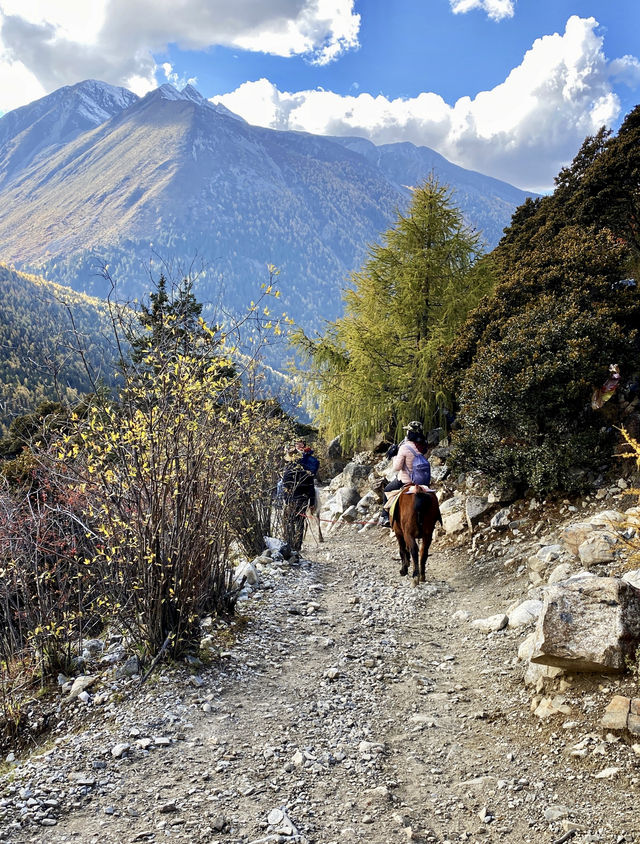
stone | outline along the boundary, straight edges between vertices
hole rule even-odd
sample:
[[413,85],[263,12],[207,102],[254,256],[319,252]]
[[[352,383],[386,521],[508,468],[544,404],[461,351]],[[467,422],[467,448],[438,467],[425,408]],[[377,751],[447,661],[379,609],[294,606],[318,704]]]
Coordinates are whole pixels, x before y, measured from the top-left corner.
[[621,731],[626,729],[628,718],[630,711],[631,700],[624,696],[616,694],[606,708],[600,723],[604,729]]
[[628,659],[632,658],[640,641],[640,591],[619,578],[589,577],[564,581],[547,587],[542,611],[537,623],[535,648],[531,658],[532,662],[565,668],[572,671],[619,673],[625,670]]
[[279,553],[286,561],[291,555],[291,548],[287,543],[280,539],[273,537],[263,536],[263,540],[265,543],[265,547],[270,551]]
[[589,522],[578,522],[569,525],[562,530],[561,536],[564,547],[574,556],[578,556],[578,547],[593,533],[595,529],[593,524]]
[[104,643],[98,639],[85,640],[82,654],[85,659],[94,658],[101,654],[104,649]]
[[593,775],[595,779],[611,779],[616,778],[620,770],[618,767],[608,767]]
[[480,496],[473,495],[466,498],[465,503],[465,511],[467,522],[469,529],[488,511],[493,508],[494,505],[489,502],[488,498]]
[[123,756],[127,754],[130,748],[130,744],[126,743],[117,743],[111,750],[111,755],[116,759],[122,758]]
[[503,613],[499,613],[492,616],[475,620],[471,622],[471,626],[485,633],[496,632],[503,629],[508,625],[509,620],[509,616]]
[[544,697],[535,709],[534,713],[538,718],[543,719],[554,716],[561,715],[569,715],[572,711],[571,707],[565,703],[565,698],[557,694],[554,698]]
[[132,677],[141,673],[141,666],[139,658],[137,655],[133,655],[120,667],[116,671],[116,678],[120,679],[128,677]]
[[522,661],[529,661],[534,651],[536,635],[533,631],[523,640],[518,649],[518,659]]
[[633,736],[640,736],[640,699],[636,698],[632,698],[630,705],[630,710],[627,722],[627,729]]
[[545,808],[544,814],[545,819],[550,823],[561,820],[569,815],[571,810],[567,807],[562,805],[552,805]]
[[369,475],[373,467],[368,463],[363,463],[352,461],[345,466],[342,473],[344,485],[356,489],[357,494],[357,498],[350,503],[357,503],[360,497],[358,490],[365,488]]
[[622,579],[639,589],[640,589],[640,569],[634,569],[626,572],[622,575]]
[[525,600],[508,613],[508,626],[511,628],[519,628],[536,622],[542,609],[543,602],[539,600]]
[[455,611],[451,617],[451,621],[455,623],[463,622],[467,622],[471,617],[471,613],[465,610],[460,609],[460,610]]
[[550,585],[567,579],[572,575],[573,566],[569,563],[560,563],[554,567],[550,573],[547,581]]
[[464,499],[458,496],[454,496],[441,504],[440,509],[444,531],[448,534],[458,533],[468,528]]
[[564,669],[559,667],[537,664],[529,662],[523,678],[524,685],[527,687],[534,687],[538,688],[540,685],[544,686],[547,681],[552,681],[564,674]]
[[268,824],[272,826],[276,826],[280,824],[284,820],[285,816],[284,812],[280,809],[273,809],[269,814],[267,820]]
[[77,698],[81,692],[85,691],[86,689],[90,687],[99,679],[97,675],[79,675],[74,681],[68,695],[67,700],[71,700]]
[[616,537],[612,534],[607,532],[594,532],[579,546],[578,553],[581,563],[586,566],[610,562],[615,559],[616,545],[618,541]]
[[358,489],[354,486],[349,485],[339,489],[333,499],[333,503],[340,513],[345,512],[350,506],[355,506],[361,497]]
[[239,586],[242,581],[243,577],[246,578],[246,583],[251,586],[257,585],[259,581],[258,571],[253,563],[249,561],[244,561],[235,568],[233,579],[234,583]]
[[595,514],[589,519],[589,523],[594,526],[603,528],[618,529],[624,526],[626,519],[625,514],[622,513],[616,510],[608,510]]
[[511,513],[510,508],[502,508],[491,519],[490,525],[495,531],[500,531],[508,529],[511,519]]

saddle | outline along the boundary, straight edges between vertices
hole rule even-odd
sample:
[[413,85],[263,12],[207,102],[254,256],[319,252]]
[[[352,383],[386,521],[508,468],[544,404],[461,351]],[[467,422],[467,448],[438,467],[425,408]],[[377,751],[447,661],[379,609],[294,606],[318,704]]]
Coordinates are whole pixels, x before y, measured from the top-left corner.
[[401,488],[388,493],[388,499],[384,506],[389,512],[389,519],[391,524],[393,525],[395,517],[395,512],[397,503],[401,494],[434,493],[435,491],[425,485],[417,485],[412,483],[408,483]]

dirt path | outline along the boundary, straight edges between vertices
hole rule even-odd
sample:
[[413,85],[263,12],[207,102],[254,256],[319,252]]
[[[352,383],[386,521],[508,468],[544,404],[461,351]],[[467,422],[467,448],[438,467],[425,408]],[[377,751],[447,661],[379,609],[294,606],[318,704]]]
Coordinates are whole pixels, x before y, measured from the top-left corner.
[[[436,541],[426,584],[416,589],[399,574],[395,542],[379,529],[363,534],[342,532],[322,546],[309,544],[304,565],[287,568],[248,603],[246,625],[218,664],[195,673],[184,669],[161,671],[150,688],[85,717],[84,728],[74,733],[61,721],[55,743],[9,772],[0,799],[0,838],[13,842],[94,842],[165,841],[231,844],[297,840],[318,844],[365,841],[374,844],[412,840],[439,842],[640,842],[637,755],[620,741],[605,741],[596,723],[605,701],[616,689],[600,677],[576,681],[564,690],[574,714],[542,725],[529,712],[530,691],[523,689],[521,664],[514,659],[524,632],[507,630],[487,636],[452,618],[456,610],[468,610],[474,618],[502,611],[523,593],[523,584],[495,564],[470,564],[467,548],[444,548]],[[617,772],[598,779],[595,775],[613,767]],[[130,745],[118,759],[118,744]]]

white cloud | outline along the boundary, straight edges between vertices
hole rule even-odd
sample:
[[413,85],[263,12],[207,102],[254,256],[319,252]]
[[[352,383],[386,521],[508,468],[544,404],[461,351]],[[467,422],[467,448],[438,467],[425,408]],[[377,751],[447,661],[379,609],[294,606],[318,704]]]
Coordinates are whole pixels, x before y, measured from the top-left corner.
[[515,0],[450,0],[450,5],[454,14],[462,14],[477,9],[481,9],[485,11],[490,19],[499,21],[505,18],[513,17],[515,4]]
[[451,107],[436,93],[422,93],[412,99],[390,99],[365,93],[349,97],[319,90],[281,92],[266,79],[245,83],[233,92],[213,98],[252,123],[275,128],[301,130],[322,134],[366,136],[377,143],[408,141],[433,148],[456,163],[535,191],[549,188],[561,166],[570,161],[586,135],[595,133],[601,125],[610,125],[619,115],[620,103],[612,85],[622,79],[640,85],[640,62],[631,56],[609,62],[604,55],[602,38],[596,32],[598,25],[594,18],[570,17],[564,33],[545,36],[536,40],[521,62],[500,85],[473,98],[463,97]]
[[[138,94],[157,86],[156,65],[152,55],[174,43],[184,49],[203,49],[216,44],[283,56],[303,55],[316,64],[327,64],[346,50],[358,47],[360,16],[353,12],[354,0],[189,0],[46,0],[0,0],[0,80],[8,80],[10,84],[0,86],[0,111],[14,107],[16,98],[11,89],[25,76],[36,80],[39,95],[86,78],[96,78],[135,89]],[[24,91],[22,104],[32,99],[31,86]]]
[[197,77],[187,77],[184,75],[180,76],[169,62],[164,62],[161,66],[163,72],[166,80],[176,88],[181,89],[188,85],[193,85],[194,87],[197,83]]

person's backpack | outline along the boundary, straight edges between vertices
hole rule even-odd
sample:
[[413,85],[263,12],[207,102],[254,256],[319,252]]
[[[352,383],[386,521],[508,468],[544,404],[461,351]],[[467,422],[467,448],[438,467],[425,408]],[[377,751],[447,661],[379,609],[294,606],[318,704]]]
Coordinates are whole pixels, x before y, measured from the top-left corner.
[[411,480],[413,484],[429,486],[431,477],[430,463],[424,455],[419,452],[415,454],[412,466],[411,476]]
[[307,454],[304,454],[300,461],[301,465],[312,475],[314,476],[317,474],[320,464],[318,458],[308,452]]

